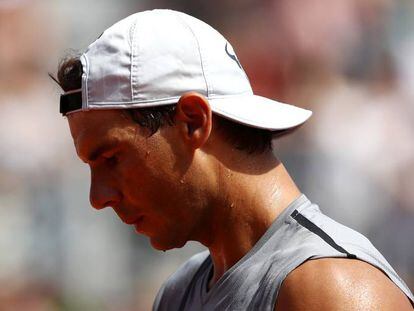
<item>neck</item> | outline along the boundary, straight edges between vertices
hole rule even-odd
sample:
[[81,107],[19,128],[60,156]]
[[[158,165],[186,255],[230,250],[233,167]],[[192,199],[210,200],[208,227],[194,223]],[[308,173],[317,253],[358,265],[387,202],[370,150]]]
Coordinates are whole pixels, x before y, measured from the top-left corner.
[[218,200],[215,204],[207,237],[201,241],[209,250],[214,266],[214,271],[209,287],[216,283],[224,273],[240,260],[243,256],[247,254],[285,208],[301,194],[295,184],[282,164],[276,159],[276,166],[262,174],[253,175],[225,169],[226,171],[221,178]]

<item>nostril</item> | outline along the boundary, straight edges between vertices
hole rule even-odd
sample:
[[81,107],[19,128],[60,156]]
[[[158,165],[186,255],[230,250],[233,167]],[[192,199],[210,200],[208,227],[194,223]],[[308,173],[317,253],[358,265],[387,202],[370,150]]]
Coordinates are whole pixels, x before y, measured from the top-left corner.
[[109,200],[103,196],[102,195],[98,195],[95,191],[91,191],[90,196],[90,203],[92,207],[98,210],[100,210],[108,206]]
[[104,208],[109,206],[113,206],[117,204],[121,198],[121,194],[113,185],[106,175],[102,172],[98,175],[96,171],[92,171],[91,176],[91,180],[89,198],[92,207],[98,210],[104,209]]
[[112,189],[107,189],[104,191],[96,191],[96,188],[95,190],[90,192],[90,203],[92,207],[98,210],[105,209],[103,208],[116,206],[117,202],[119,202],[120,198],[120,196],[116,190]]
[[101,203],[97,200],[92,197],[90,199],[90,203],[92,207],[98,210],[100,210],[106,207],[106,205],[102,203]]
[[113,208],[116,204],[116,202],[114,201],[109,201],[105,203],[102,208],[110,207]]

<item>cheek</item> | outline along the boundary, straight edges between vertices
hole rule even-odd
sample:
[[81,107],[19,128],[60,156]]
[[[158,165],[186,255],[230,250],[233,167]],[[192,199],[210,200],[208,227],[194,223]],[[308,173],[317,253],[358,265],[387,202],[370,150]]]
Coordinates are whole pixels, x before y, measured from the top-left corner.
[[131,202],[139,208],[144,208],[153,210],[154,212],[167,213],[175,208],[177,212],[176,205],[182,204],[187,197],[186,193],[190,191],[187,183],[186,176],[190,164],[185,164],[184,157],[179,157],[165,140],[161,139],[154,134],[154,138],[150,138],[134,145],[124,156],[119,171],[119,181],[125,196],[127,196]]
[[134,156],[134,157],[124,160],[117,168],[116,173],[118,182],[125,198],[137,208],[152,208],[157,209],[159,205],[168,203],[168,199],[174,192],[172,190],[174,183],[174,176],[168,169],[168,164],[151,160],[151,159]]

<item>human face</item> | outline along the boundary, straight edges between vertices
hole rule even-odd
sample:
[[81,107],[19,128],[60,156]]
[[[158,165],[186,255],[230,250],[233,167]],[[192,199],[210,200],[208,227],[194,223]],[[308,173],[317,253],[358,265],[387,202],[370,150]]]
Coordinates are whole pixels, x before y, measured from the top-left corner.
[[68,118],[70,129],[78,156],[90,166],[91,175],[90,198],[91,205],[98,210],[107,206],[111,206],[124,223],[134,225],[137,232],[147,235],[150,239],[153,246],[159,249],[168,249],[182,246],[195,235],[201,221],[204,202],[199,185],[200,177],[193,173],[191,157],[187,154],[174,126],[163,128],[149,138],[148,133],[120,110],[96,110],[70,114]]

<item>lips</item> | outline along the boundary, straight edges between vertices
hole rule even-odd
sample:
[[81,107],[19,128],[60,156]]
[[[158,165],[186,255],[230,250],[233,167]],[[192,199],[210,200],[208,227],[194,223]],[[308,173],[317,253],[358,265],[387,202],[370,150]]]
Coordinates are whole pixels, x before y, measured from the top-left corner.
[[126,219],[124,220],[123,218],[123,222],[129,225],[133,225],[139,222],[140,222],[143,217],[142,214],[141,216],[131,219]]
[[135,231],[138,233],[143,233],[141,226],[142,221],[143,223],[144,216],[140,216],[142,217],[139,217],[135,223],[134,222]]

